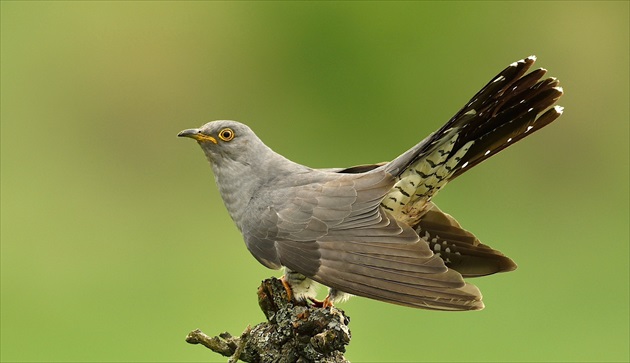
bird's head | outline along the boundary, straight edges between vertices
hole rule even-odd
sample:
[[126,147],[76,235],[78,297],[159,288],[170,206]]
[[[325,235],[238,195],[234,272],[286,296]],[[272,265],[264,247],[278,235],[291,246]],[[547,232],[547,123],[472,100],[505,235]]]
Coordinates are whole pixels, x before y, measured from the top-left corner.
[[177,136],[191,138],[196,140],[201,147],[208,158],[213,163],[219,163],[225,159],[239,160],[248,154],[255,152],[255,148],[262,144],[258,138],[249,127],[239,122],[226,120],[220,120],[207,123],[199,128],[187,129],[180,132]]

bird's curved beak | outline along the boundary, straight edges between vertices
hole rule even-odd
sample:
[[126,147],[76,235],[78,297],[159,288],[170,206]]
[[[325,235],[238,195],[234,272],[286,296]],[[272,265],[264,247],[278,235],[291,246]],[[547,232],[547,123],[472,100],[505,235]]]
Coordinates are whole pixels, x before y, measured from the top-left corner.
[[217,140],[213,137],[208,135],[203,134],[199,129],[187,129],[178,133],[177,137],[187,137],[192,138],[198,141],[199,142],[211,142],[215,144],[217,144]]

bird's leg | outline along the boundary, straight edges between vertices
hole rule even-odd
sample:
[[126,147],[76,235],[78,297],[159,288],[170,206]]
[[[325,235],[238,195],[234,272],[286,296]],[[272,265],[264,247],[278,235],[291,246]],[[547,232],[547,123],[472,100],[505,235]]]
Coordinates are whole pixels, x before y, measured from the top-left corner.
[[335,303],[339,302],[343,302],[349,299],[351,296],[350,294],[343,292],[334,288],[330,288],[328,293],[325,299],[321,301],[311,297],[309,299],[315,307],[326,308],[333,307]]
[[328,294],[325,299],[321,302],[321,307],[324,308],[333,307],[335,303],[339,302],[343,302],[347,300],[351,297],[351,295],[341,291],[334,288],[330,288]]
[[315,295],[315,282],[300,273],[292,271],[287,268],[281,280],[290,298],[294,299],[300,302],[304,302],[307,300],[311,300]]
[[293,298],[293,294],[292,289],[288,281],[287,280],[286,274],[280,278],[280,280],[284,287],[287,293],[288,299],[290,302]]
[[330,288],[328,293],[324,300],[322,301],[321,302],[321,306],[322,308],[326,308],[333,307],[334,303],[340,292],[336,289],[332,288]]

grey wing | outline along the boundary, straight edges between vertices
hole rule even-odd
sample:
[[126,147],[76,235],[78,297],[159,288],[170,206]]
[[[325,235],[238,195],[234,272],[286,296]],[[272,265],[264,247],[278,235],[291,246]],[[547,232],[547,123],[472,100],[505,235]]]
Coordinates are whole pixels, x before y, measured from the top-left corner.
[[441,259],[432,253],[426,241],[422,240],[411,227],[397,221],[379,206],[382,198],[392,188],[394,177],[380,170],[362,174],[337,175],[327,181],[294,188],[286,202],[266,209],[259,230],[270,228],[264,233],[247,233],[246,240],[250,250],[262,262],[275,266],[282,265],[301,273],[327,286],[352,294],[412,307],[442,310],[473,310],[482,308],[481,295],[476,287],[465,283],[459,273],[446,267]]

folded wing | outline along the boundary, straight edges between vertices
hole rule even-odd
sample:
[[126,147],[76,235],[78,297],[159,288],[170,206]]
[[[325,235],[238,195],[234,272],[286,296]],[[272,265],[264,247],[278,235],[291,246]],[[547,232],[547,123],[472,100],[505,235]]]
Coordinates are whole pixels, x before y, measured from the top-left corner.
[[482,309],[481,294],[476,287],[465,282],[460,274],[446,267],[442,259],[431,251],[428,244],[410,227],[396,220],[380,206],[380,201],[394,183],[394,178],[382,170],[363,174],[350,174],[325,181],[284,189],[285,201],[277,203],[260,215],[263,224],[275,232],[264,235],[244,232],[247,244],[254,255],[263,251],[274,251],[263,259],[285,266],[327,286],[347,293],[411,307],[441,310],[473,310]]

